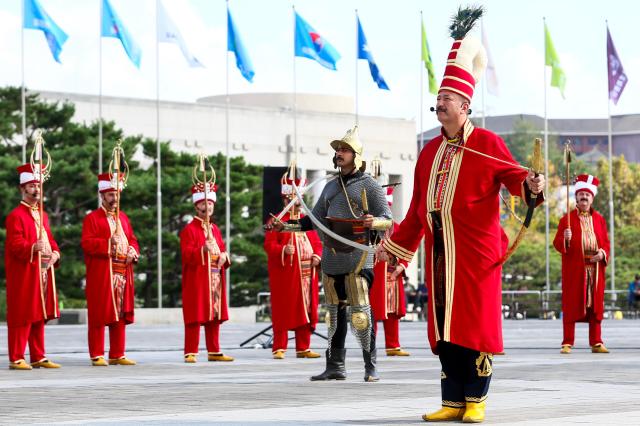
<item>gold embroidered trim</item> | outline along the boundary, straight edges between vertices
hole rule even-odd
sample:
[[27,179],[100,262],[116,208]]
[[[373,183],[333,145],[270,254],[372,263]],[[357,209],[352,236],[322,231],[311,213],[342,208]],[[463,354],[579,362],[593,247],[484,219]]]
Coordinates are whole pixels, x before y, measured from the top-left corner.
[[414,252],[407,250],[392,241],[393,240],[388,239],[383,243],[385,249],[393,255],[398,258],[406,261],[410,263],[415,253]]
[[488,377],[492,375],[492,366],[493,354],[485,352],[481,352],[475,362],[476,366],[477,373],[479,377]]
[[465,407],[465,402],[458,402],[454,401],[442,400],[442,406],[445,406],[453,408],[458,408]]
[[483,402],[487,399],[488,395],[485,395],[481,397],[473,397],[465,396],[465,401],[468,402],[479,403]]

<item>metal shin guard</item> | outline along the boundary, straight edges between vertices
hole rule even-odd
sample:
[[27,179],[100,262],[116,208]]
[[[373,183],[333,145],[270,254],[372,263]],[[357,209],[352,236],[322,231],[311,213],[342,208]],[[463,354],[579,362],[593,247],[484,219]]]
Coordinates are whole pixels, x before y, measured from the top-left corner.
[[328,332],[328,338],[327,357],[329,358],[332,352],[332,342],[337,330],[338,322],[338,316],[339,304],[329,304],[327,307],[327,313],[325,318]]
[[362,306],[350,306],[349,309],[351,329],[352,332],[364,352],[371,352],[372,332],[372,314],[370,305],[364,305]]

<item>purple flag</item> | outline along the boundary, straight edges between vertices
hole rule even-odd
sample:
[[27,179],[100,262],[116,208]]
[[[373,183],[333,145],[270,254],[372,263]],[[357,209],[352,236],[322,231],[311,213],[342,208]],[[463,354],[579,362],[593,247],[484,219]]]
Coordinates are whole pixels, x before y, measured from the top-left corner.
[[616,105],[628,81],[628,79],[624,71],[620,60],[612,40],[608,27],[607,28],[607,51],[608,73],[608,81],[609,99],[613,101]]

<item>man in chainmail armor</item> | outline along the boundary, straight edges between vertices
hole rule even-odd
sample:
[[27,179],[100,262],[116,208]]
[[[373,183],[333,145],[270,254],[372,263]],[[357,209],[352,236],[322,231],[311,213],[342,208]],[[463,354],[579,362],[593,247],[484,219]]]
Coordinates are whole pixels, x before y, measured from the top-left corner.
[[[311,377],[312,381],[346,379],[345,359],[346,355],[345,342],[348,320],[351,324],[351,330],[362,348],[365,367],[364,381],[371,382],[379,380],[376,370],[376,356],[375,333],[373,328],[369,292],[373,279],[373,253],[356,248],[339,241],[319,229],[308,215],[296,222],[277,222],[272,225],[274,230],[287,232],[312,229],[314,224],[324,243],[321,266],[327,307],[328,345],[326,353],[326,368],[323,373]],[[337,178],[327,183],[313,209],[312,213],[316,220],[334,233],[357,243],[368,245],[377,232],[384,233],[392,224],[392,215],[386,200],[386,193],[370,175],[364,173],[366,165],[362,158],[363,148],[358,136],[357,125],[341,139],[332,141],[331,146],[335,151],[333,162],[338,171]]]

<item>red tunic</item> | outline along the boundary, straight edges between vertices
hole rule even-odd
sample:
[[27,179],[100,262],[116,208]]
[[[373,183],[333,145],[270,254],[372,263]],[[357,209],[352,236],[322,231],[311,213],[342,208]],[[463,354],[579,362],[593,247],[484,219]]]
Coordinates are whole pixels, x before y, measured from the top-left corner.
[[[301,260],[299,256],[301,245],[305,243],[304,238],[308,239],[314,256],[321,257],[322,253],[322,245],[320,239],[315,231],[288,233],[281,233],[269,230],[265,235],[264,247],[268,258],[268,267],[271,299],[272,322],[275,329],[282,330],[292,330],[306,324],[310,324],[314,329],[318,319],[318,310],[319,296],[317,268],[311,268],[310,306],[307,306],[303,292],[303,287],[301,269]],[[291,242],[292,238],[296,249],[293,256],[285,255],[284,250],[285,246]],[[281,220],[285,221],[289,220],[288,212]]]
[[[374,267],[374,280],[370,295],[370,301],[376,321],[382,321],[388,319],[388,315],[392,313],[399,317],[404,317],[406,314],[406,301],[404,289],[404,281],[401,274],[396,280],[395,283],[387,282],[388,274],[393,273],[395,266],[388,270],[388,262],[377,262]],[[395,221],[393,224],[393,233],[397,230],[399,226]]]
[[[445,253],[445,302],[443,336],[435,325],[433,254],[434,238],[432,218],[428,212],[432,209],[439,165],[448,145],[441,134],[429,142],[421,152],[415,170],[413,196],[407,215],[396,232],[382,244],[388,251],[400,259],[411,261],[423,234],[426,242],[425,274],[429,291],[428,336],[432,351],[436,354],[437,342],[441,340],[482,352],[499,352],[503,350],[501,319],[501,259],[507,248],[508,240],[500,224],[499,209],[499,193],[501,185],[505,185],[511,194],[525,197],[524,181],[528,173],[524,170],[465,150],[458,150],[450,166],[448,183],[443,192],[441,212]],[[488,130],[476,128],[467,120],[463,130],[465,146],[511,163],[516,164],[503,140]]]
[[[54,268],[48,268],[46,286],[41,286],[40,275],[41,270],[37,253],[32,251],[32,247],[38,239],[38,231],[36,223],[32,215],[30,207],[20,203],[6,218],[6,234],[5,257],[7,312],[7,326],[12,327],[18,327],[44,320],[47,321],[59,317]],[[44,212],[44,227],[52,251],[60,252],[58,246],[52,235],[49,225],[48,216]],[[53,267],[60,266],[58,261]]]
[[[88,317],[89,325],[94,326],[107,325],[123,319],[127,323],[132,323],[134,319],[134,272],[133,263],[127,265],[125,272],[125,282],[122,301],[122,310],[118,309],[113,283],[113,265],[110,240],[112,233],[105,211],[102,207],[93,211],[85,217],[82,228],[81,245],[84,253],[86,270],[86,286],[85,291],[87,299]],[[139,254],[139,245],[128,218],[124,212],[120,211],[120,223],[129,245]]]
[[[215,298],[212,291],[211,268],[210,258],[207,251],[203,249],[206,239],[202,220],[196,217],[180,232],[182,271],[182,293],[183,315],[185,324],[202,323],[213,321],[223,322],[228,320],[228,312],[226,294],[226,270],[230,265],[229,259],[219,271],[221,284]],[[226,248],[219,229],[215,224],[210,223],[211,231],[220,252],[225,252]],[[219,304],[215,299],[219,297]]]
[[[573,322],[586,321],[587,294],[586,265],[582,241],[582,229],[577,208],[571,212],[571,221],[572,239],[567,250],[565,249],[564,238],[564,231],[567,227],[567,214],[561,218],[554,241],[554,246],[562,256],[562,312],[565,319]],[[593,228],[597,240],[598,248],[603,249],[605,253],[605,259],[596,264],[595,287],[593,305],[593,311],[598,320],[603,319],[605,282],[605,269],[608,261],[610,246],[605,219],[595,210],[591,209]]]

